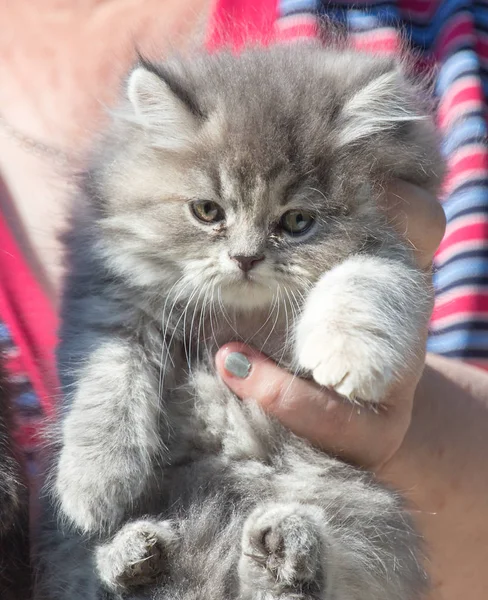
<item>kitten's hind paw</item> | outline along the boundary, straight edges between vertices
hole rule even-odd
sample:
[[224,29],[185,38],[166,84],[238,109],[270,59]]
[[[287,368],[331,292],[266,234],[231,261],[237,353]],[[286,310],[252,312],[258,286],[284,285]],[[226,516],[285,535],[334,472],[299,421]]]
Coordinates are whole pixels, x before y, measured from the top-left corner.
[[100,579],[109,590],[120,592],[131,588],[150,585],[156,583],[166,571],[166,559],[168,554],[177,542],[177,535],[170,522],[162,521],[139,520],[127,524],[107,543],[98,547],[96,551],[96,566]]
[[270,504],[257,508],[248,518],[244,525],[242,541],[242,553],[239,565],[241,583],[244,589],[256,587],[281,595],[303,597],[310,593],[319,592],[325,583],[325,564],[327,545],[323,533],[323,515],[318,507],[296,504]]

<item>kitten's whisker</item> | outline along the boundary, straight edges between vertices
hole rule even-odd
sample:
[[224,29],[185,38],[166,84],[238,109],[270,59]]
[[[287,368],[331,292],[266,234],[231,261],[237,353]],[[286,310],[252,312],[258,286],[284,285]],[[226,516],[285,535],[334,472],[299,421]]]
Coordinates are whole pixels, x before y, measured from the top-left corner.
[[276,364],[281,365],[286,352],[288,347],[289,329],[290,325],[287,305],[289,301],[288,293],[285,286],[283,286],[283,290],[286,295],[286,299],[283,295],[283,303],[285,314],[285,337],[282,350],[281,355]]
[[278,296],[276,290],[273,294],[272,300],[270,308],[268,315],[266,319],[257,331],[252,334],[247,338],[244,341],[245,344],[249,344],[266,326],[271,318],[273,313],[275,303],[278,301]]
[[215,295],[215,289],[217,284],[215,281],[212,288],[211,300],[209,312],[210,320],[211,331],[213,339],[217,348],[219,347],[219,343],[215,334],[215,330],[213,320],[214,315],[216,318],[215,309],[215,304],[213,300],[213,299]]
[[199,292],[201,288],[197,287],[192,293],[188,300],[185,308],[183,314],[184,315],[183,320],[183,340],[185,355],[188,367],[189,373],[191,370],[191,359],[188,348],[186,332],[186,318],[188,310],[195,295]]
[[[290,382],[284,392],[282,396],[282,401],[285,401],[288,394],[294,381],[298,376],[298,373],[300,369],[300,367],[297,363],[292,374],[292,376]],[[292,290],[288,290],[285,288],[286,293],[290,292],[296,300],[296,298]],[[299,319],[298,318],[298,314],[300,313],[295,312],[295,320]],[[300,309],[298,303],[296,305],[298,312]],[[288,339],[288,329],[287,331],[287,341]]]
[[197,341],[197,352],[198,362],[200,359],[200,345],[201,341],[205,343],[206,347],[206,343],[205,336],[206,336],[205,329],[205,317],[207,306],[207,297],[210,290],[209,285],[207,285],[205,290],[205,294],[202,303],[202,310],[200,314],[198,330]]
[[222,300],[221,290],[221,286],[219,285],[217,293],[217,298],[219,306],[220,309],[224,318],[229,326],[232,330],[238,339],[239,338],[241,337],[230,320],[230,316],[228,313]]
[[176,286],[185,278],[182,275],[172,286],[169,291],[163,306],[161,320],[162,340],[160,360],[160,368],[158,386],[158,397],[161,398],[162,391],[163,375],[163,368],[162,370],[164,352],[166,347],[166,352],[169,353],[169,348],[166,344],[166,335],[169,325],[169,319],[166,320],[166,326],[163,332],[163,324],[165,319],[165,315],[166,307],[171,296],[171,293]]
[[292,313],[292,326],[289,328],[294,339],[295,326],[296,327],[299,318],[300,312],[300,308],[296,297],[292,289],[285,289],[290,302],[290,306]]
[[[297,299],[294,291],[293,291],[290,287],[289,292],[292,296],[294,300],[295,306],[295,322],[297,319],[301,312],[301,307]],[[302,295],[302,299],[303,301],[303,297]]]
[[209,298],[206,302],[205,311],[206,316],[208,314],[203,321],[203,340],[205,348],[206,356],[206,360],[210,359],[209,341],[209,337],[206,332],[206,327],[207,323],[210,324],[211,299],[213,289],[209,286],[208,293]]
[[305,289],[303,293],[301,289],[295,288],[295,292],[299,295],[304,304],[306,299],[304,294],[308,293],[312,286],[309,281],[300,276],[297,277],[298,282],[302,284]]
[[277,323],[279,318],[280,310],[280,305],[279,298],[281,286],[280,287],[278,283],[277,292],[276,312],[276,316],[271,328],[271,329],[268,335],[261,346],[260,351],[262,352],[271,336],[274,332]]
[[[172,344],[174,339],[177,332],[178,327],[185,314],[185,309],[179,317],[173,328],[172,334],[170,339],[168,343],[168,350],[167,350],[163,367],[163,382],[164,378],[168,361],[169,359],[174,366],[173,360],[171,356]],[[173,311],[179,298],[190,288],[191,290],[192,282],[187,282],[178,295],[173,304],[170,312],[168,316],[168,326],[169,328],[169,323]]]
[[210,293],[210,286],[207,284],[205,291],[205,295],[203,299],[202,306],[202,310],[200,314],[200,319],[198,331],[198,349],[197,347],[198,356],[200,356],[200,342],[203,342],[207,348],[205,325],[205,323],[207,316],[207,310],[208,302],[207,300]]
[[[183,286],[177,293],[172,304],[168,314],[165,314],[166,306],[168,300],[171,296],[171,294],[168,295],[168,298],[163,308],[163,319],[166,319],[166,325],[165,329],[163,333],[163,340],[166,345],[166,348],[169,353],[170,347],[168,343],[167,344],[166,338],[168,331],[171,326],[171,317],[174,310],[179,299],[183,294],[191,283],[187,282]],[[177,282],[177,284],[184,280],[185,276],[182,276]],[[170,291],[174,289],[176,284],[170,289]]]
[[[189,362],[188,366],[191,373],[192,348],[193,342],[193,331],[195,322],[195,318],[198,311],[198,306],[201,296],[205,289],[203,284],[199,289],[198,297],[197,297],[194,309],[190,326],[189,341]],[[198,362],[198,354],[197,356],[197,364]]]

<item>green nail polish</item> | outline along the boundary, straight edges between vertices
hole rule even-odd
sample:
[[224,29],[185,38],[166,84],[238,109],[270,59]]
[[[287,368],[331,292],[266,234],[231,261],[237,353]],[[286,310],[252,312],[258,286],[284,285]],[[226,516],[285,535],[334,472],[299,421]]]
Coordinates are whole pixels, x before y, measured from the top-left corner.
[[251,364],[246,356],[238,352],[234,352],[229,354],[226,358],[224,363],[225,369],[233,375],[239,378],[245,378],[248,376],[251,369]]

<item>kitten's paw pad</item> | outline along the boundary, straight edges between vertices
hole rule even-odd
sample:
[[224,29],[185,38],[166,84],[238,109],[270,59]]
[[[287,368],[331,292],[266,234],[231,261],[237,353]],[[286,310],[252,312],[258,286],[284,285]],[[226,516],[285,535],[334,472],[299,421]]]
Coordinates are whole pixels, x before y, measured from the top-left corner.
[[150,585],[158,581],[165,572],[168,554],[176,542],[176,534],[170,523],[165,521],[159,522],[142,520],[125,525],[110,542],[98,547],[96,551],[96,565],[100,578],[108,589],[119,591],[131,588]]
[[320,385],[334,390],[339,394],[353,401],[360,401],[372,403],[378,403],[384,398],[395,379],[391,358],[391,345],[379,335],[364,336],[360,331],[356,331],[354,335],[332,330],[327,325],[323,327],[319,326],[302,338],[298,348],[298,362],[301,367],[311,372],[315,381]]
[[309,584],[316,580],[320,572],[322,563],[322,555],[325,550],[319,526],[311,508],[299,505],[276,504],[256,509],[247,520],[244,526],[242,545],[242,559],[247,565],[248,577],[258,570],[266,573],[269,579],[280,586],[293,587]]

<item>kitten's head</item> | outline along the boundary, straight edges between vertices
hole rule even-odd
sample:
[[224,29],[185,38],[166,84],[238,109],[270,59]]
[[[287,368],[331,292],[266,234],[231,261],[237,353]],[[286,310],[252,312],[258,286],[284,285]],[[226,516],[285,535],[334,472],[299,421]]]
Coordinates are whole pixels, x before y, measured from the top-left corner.
[[185,300],[220,296],[225,305],[250,309],[267,305],[279,294],[293,294],[314,282],[323,272],[348,255],[378,242],[386,230],[376,205],[377,195],[387,181],[398,176],[436,190],[441,172],[434,126],[415,96],[417,90],[394,61],[348,51],[325,50],[308,44],[247,51],[237,55],[221,53],[158,65],[141,61],[127,79],[125,104],[115,115],[113,127],[84,182],[101,226],[103,251],[110,267],[137,285],[163,294],[174,284]]

